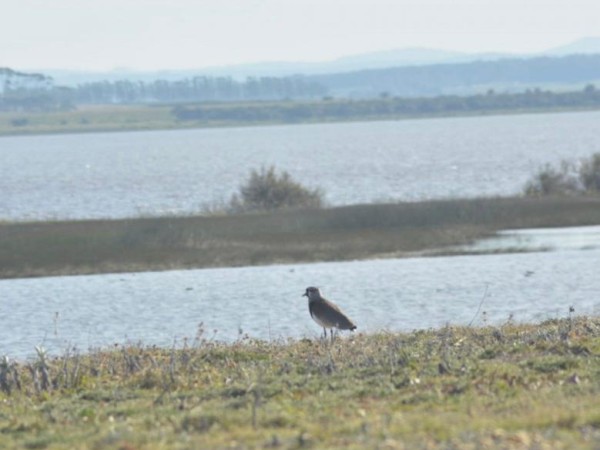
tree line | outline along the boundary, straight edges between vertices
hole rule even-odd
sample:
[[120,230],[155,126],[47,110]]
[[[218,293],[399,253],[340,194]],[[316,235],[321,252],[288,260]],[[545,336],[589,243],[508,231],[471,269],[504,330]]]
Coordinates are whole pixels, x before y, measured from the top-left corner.
[[307,99],[318,98],[326,94],[325,88],[314,81],[308,81],[305,77],[297,76],[278,78],[274,77],[248,78],[244,81],[237,81],[229,77],[214,77],[201,76],[177,81],[158,80],[149,82],[125,80],[110,82],[106,81],[85,83],[73,88],[65,87],[53,87],[45,89],[31,89],[21,86],[14,88],[8,85],[0,95],[0,110],[21,110],[25,111],[38,110],[46,111],[72,108],[79,104],[143,104],[199,102],[236,102],[260,100]]
[[[236,102],[293,100],[310,101],[324,97],[370,99],[375,103],[365,109],[385,109],[470,108],[474,105],[458,106],[463,101],[450,97],[448,93],[469,95],[467,102],[482,103],[490,107],[497,107],[499,101],[526,103],[532,99],[512,98],[494,99],[478,98],[473,94],[487,87],[514,92],[520,86],[552,86],[590,83],[598,80],[600,69],[600,55],[571,55],[563,57],[516,58],[502,60],[365,70],[346,73],[318,75],[301,75],[282,77],[249,77],[243,80],[222,76],[195,76],[173,81],[169,80],[140,81],[128,80],[89,82],[72,87],[56,86],[51,78],[40,74],[27,74],[0,67],[0,110],[51,110],[73,108],[80,104],[162,104],[210,102]],[[382,104],[377,98],[383,94],[391,97],[416,98],[415,103],[404,101],[402,105],[393,103]],[[314,114],[314,110],[307,112],[305,106],[298,106],[292,111],[286,109],[282,112],[299,115]],[[559,99],[537,93],[534,101],[572,101],[566,97]],[[428,105],[422,98],[435,96],[444,99]],[[329,103],[325,110],[339,108]],[[354,108],[346,105],[343,109],[348,112]],[[249,112],[239,110],[243,116]],[[380,113],[374,110],[370,114]]]
[[240,103],[225,105],[176,105],[171,112],[179,121],[214,122],[298,122],[335,120],[392,118],[402,116],[463,114],[483,112],[573,108],[600,108],[600,91],[591,84],[579,91],[565,92],[546,91],[539,89],[527,90],[521,93],[495,93],[492,89],[483,94],[468,96],[447,96],[412,98],[402,98],[383,96],[377,99],[361,100],[344,100],[325,99],[310,102]]
[[300,76],[278,78],[274,77],[249,77],[244,81],[237,81],[229,77],[217,77],[200,76],[176,81],[157,80],[151,83],[137,82],[125,80],[113,82],[102,82],[88,83],[78,86],[74,100],[78,103],[92,104],[97,103],[165,103],[270,100],[314,98],[326,94],[325,88],[315,82],[311,82]]

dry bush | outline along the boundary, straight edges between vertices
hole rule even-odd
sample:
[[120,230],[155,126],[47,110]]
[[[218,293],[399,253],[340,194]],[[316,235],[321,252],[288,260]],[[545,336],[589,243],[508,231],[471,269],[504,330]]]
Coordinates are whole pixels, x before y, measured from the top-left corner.
[[577,164],[563,160],[558,169],[549,164],[543,166],[524,187],[524,194],[528,196],[551,195],[567,195],[597,193],[600,192],[600,153],[596,153],[589,158],[584,158]]
[[577,176],[573,174],[574,170],[573,165],[563,160],[558,170],[549,164],[543,166],[526,185],[524,189],[525,195],[563,195],[574,194],[581,190]]
[[323,192],[318,189],[309,189],[292,179],[288,172],[284,171],[277,175],[275,167],[266,168],[262,166],[260,170],[252,170],[248,179],[240,188],[239,194],[235,194],[230,201],[230,208],[232,212],[270,211],[280,209],[303,208],[319,208],[323,206]]
[[586,191],[595,192],[600,192],[600,153],[594,153],[589,159],[583,160],[579,171],[580,179],[583,186]]

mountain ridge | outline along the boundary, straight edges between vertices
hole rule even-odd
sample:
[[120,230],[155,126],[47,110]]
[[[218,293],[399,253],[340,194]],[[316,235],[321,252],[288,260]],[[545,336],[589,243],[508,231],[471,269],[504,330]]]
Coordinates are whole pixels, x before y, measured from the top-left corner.
[[524,53],[486,52],[473,53],[424,47],[412,47],[375,51],[343,56],[332,60],[319,62],[301,61],[296,62],[284,61],[268,61],[191,69],[171,69],[148,71],[124,69],[97,72],[91,71],[52,69],[39,69],[35,71],[52,76],[57,85],[73,86],[85,82],[126,80],[139,81],[150,81],[161,79],[172,81],[197,76],[224,76],[242,80],[248,77],[279,77],[297,75],[321,75],[397,67],[421,66],[448,63],[463,63],[477,61],[491,61],[510,58],[531,58],[541,56],[562,56],[570,54],[600,54],[600,37],[584,37],[575,41],[539,52]]

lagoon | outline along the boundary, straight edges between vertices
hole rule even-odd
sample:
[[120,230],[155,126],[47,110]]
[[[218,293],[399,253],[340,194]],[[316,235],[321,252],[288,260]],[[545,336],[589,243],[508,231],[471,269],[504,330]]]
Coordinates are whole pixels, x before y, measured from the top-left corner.
[[0,137],[0,221],[81,219],[194,214],[228,201],[252,168],[274,165],[307,186],[323,188],[329,204],[333,206],[386,201],[412,201],[444,198],[512,195],[520,192],[525,182],[544,164],[585,157],[600,151],[600,111],[422,119],[392,121],[268,126],[235,128]]
[[56,356],[74,347],[83,352],[93,348],[122,344],[158,345],[163,347],[192,345],[201,325],[204,338],[230,342],[244,334],[258,339],[317,338],[322,331],[310,318],[305,297],[300,297],[308,285],[318,285],[327,297],[338,303],[358,325],[357,332],[406,331],[451,325],[499,325],[508,321],[533,322],[569,316],[569,307],[574,307],[574,314],[600,315],[600,278],[598,274],[600,248],[567,248],[546,252],[415,258],[287,265],[24,279],[0,280],[0,355],[21,359],[35,356],[35,345],[40,345]]

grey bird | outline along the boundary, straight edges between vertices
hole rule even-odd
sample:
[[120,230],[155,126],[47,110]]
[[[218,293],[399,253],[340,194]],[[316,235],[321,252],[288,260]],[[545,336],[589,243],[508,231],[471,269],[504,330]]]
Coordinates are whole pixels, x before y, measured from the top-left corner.
[[337,305],[323,297],[319,289],[311,286],[306,288],[305,293],[301,296],[306,296],[308,300],[309,311],[313,320],[323,327],[325,339],[327,336],[327,327],[330,331],[331,338],[333,341],[333,327],[342,330],[353,330],[357,328],[355,324],[341,311]]

